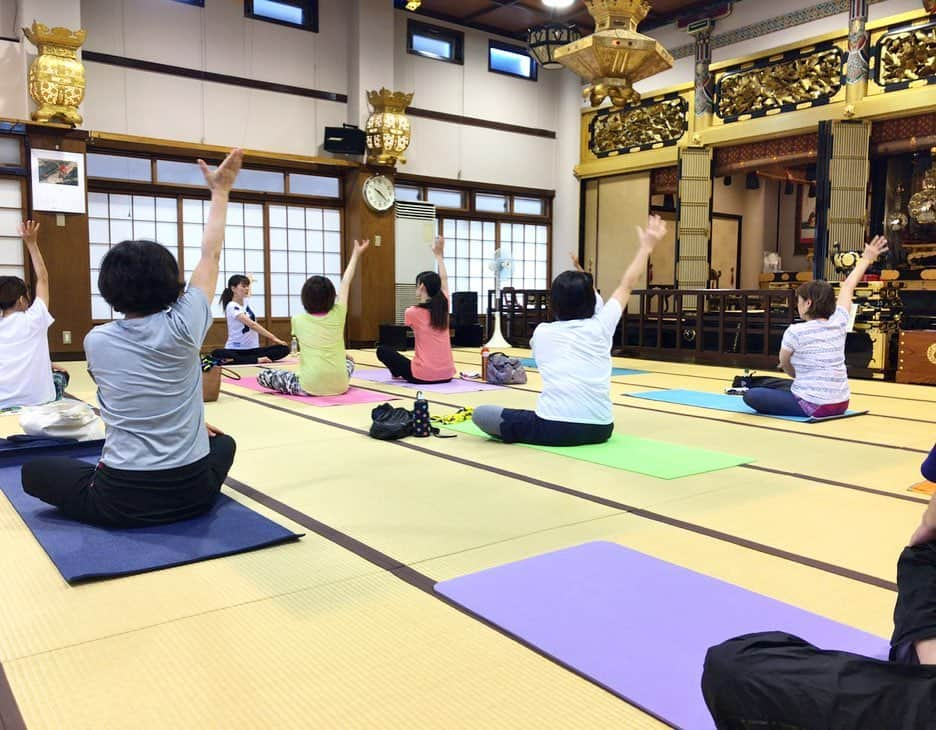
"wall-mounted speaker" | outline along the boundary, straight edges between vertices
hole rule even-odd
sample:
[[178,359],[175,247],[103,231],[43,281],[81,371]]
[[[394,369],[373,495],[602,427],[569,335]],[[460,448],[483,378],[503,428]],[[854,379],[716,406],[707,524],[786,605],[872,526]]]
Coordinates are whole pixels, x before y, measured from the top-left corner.
[[345,125],[341,127],[325,127],[324,150],[330,152],[353,155],[363,155],[366,148],[364,131],[352,125]]

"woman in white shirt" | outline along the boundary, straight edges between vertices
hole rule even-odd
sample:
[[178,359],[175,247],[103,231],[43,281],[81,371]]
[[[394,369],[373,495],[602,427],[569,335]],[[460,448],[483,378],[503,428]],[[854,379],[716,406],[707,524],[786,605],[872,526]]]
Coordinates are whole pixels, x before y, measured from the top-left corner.
[[0,407],[28,406],[37,405],[61,398],[68,381],[68,373],[52,365],[49,352],[48,328],[55,321],[48,310],[49,294],[49,280],[46,266],[38,245],[39,223],[27,221],[20,225],[19,231],[28,250],[36,280],[36,297],[30,305],[27,285],[21,278],[13,276],[0,276]]
[[[246,364],[269,363],[286,357],[289,353],[289,347],[286,342],[277,337],[256,322],[256,316],[246,301],[250,291],[250,279],[243,275],[232,275],[221,295],[220,301],[225,313],[228,330],[228,337],[224,348],[215,349],[212,353],[213,357],[227,364]],[[260,347],[260,334],[273,342],[272,346]]]
[[608,302],[603,305],[594,288],[591,276],[583,271],[565,271],[554,280],[551,289],[551,308],[556,321],[537,325],[531,344],[543,385],[535,411],[505,408],[493,405],[476,407],[472,421],[485,432],[508,443],[517,442],[554,446],[569,446],[602,443],[610,438],[614,425],[610,389],[612,340],[624,307],[638,278],[645,271],[652,248],[665,234],[667,225],[656,215],[649,217],[647,229],[638,227],[639,249]]

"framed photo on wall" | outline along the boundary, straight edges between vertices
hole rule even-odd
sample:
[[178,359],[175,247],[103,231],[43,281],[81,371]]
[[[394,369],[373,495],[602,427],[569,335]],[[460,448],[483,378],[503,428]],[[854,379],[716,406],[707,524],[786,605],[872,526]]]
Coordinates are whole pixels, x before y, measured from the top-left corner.
[[39,211],[69,213],[86,213],[86,198],[85,159],[83,154],[41,149],[31,149],[31,169],[33,209]]
[[809,185],[799,185],[797,196],[794,255],[806,255],[811,252],[815,241],[816,229],[816,197],[808,197]]

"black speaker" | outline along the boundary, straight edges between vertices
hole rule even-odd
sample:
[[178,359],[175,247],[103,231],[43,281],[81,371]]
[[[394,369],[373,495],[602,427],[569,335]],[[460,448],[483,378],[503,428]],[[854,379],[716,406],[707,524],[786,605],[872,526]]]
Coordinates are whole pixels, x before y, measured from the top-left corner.
[[455,328],[477,324],[479,320],[478,315],[478,292],[468,291],[466,292],[455,292],[452,296],[452,323]]
[[378,344],[396,349],[399,351],[408,349],[408,329],[406,326],[393,324],[383,324],[379,326],[379,339]]
[[469,325],[455,326],[452,344],[457,347],[481,347],[483,336],[482,326],[479,324],[471,324]]
[[365,151],[365,132],[353,125],[346,125],[342,127],[325,127],[324,151],[353,155],[363,155]]

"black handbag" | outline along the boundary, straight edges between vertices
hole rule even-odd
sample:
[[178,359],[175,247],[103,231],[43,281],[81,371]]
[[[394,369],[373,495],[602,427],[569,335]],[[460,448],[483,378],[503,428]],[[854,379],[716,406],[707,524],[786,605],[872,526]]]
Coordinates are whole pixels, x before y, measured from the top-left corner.
[[394,407],[385,402],[372,409],[372,422],[369,433],[371,437],[382,440],[394,440],[406,437],[413,433],[413,415],[411,411],[401,407]]

